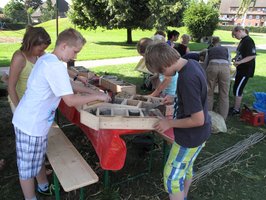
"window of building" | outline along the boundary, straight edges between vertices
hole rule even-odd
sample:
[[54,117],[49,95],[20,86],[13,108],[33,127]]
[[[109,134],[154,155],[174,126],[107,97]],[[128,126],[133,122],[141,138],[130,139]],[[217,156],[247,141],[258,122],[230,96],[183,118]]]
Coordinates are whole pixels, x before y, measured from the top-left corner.
[[255,23],[255,26],[258,26],[258,23]]
[[257,12],[258,10],[260,13],[261,9],[262,8],[257,8]]
[[256,19],[260,19],[260,16],[258,15],[256,15]]
[[253,18],[252,15],[248,15],[248,19],[252,19]]

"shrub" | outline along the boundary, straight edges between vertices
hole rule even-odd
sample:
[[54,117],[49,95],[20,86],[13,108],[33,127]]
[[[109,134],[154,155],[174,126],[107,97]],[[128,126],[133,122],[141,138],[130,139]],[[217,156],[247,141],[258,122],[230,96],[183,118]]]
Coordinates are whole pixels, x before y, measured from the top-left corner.
[[218,25],[219,19],[219,14],[217,9],[215,9],[209,5],[208,5],[203,2],[198,3],[194,2],[192,2],[187,10],[185,11],[183,20],[185,25],[188,29],[188,30],[191,35],[193,40],[200,43],[200,39],[205,36],[212,36],[214,32]]
[[[266,28],[265,26],[261,27],[256,27],[252,26],[248,27],[246,25],[246,28],[250,31],[248,32],[262,33],[266,33]],[[232,25],[228,25],[230,26],[218,26],[218,29],[221,30],[225,30],[230,31],[232,30],[234,26]]]

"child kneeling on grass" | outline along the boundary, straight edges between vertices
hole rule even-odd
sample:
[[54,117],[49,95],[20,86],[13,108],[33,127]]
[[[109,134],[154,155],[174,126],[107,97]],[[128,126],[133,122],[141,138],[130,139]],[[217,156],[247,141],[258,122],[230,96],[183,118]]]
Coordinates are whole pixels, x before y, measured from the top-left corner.
[[45,171],[44,161],[47,148],[47,138],[48,132],[54,120],[55,112],[61,99],[61,97],[68,106],[76,106],[88,103],[88,102],[97,100],[104,101],[109,101],[110,97],[103,93],[97,93],[86,96],[79,96],[74,94],[71,85],[67,69],[62,61],[67,62],[72,59],[76,58],[77,53],[79,53],[86,41],[80,33],[73,29],[69,28],[59,34],[54,51],[50,54],[47,53],[38,59],[28,79],[26,92],[20,101],[15,111],[12,122],[14,126],[16,138],[17,163],[20,182],[24,196],[26,200],[36,200],[34,181],[35,176],[38,184],[37,190],[39,193],[47,195],[52,195],[53,185],[49,185]]
[[[175,49],[164,43],[156,43],[148,46],[145,53],[146,65],[151,72],[157,73],[161,73],[167,76],[174,76],[177,72],[179,75],[177,86],[177,100],[174,105],[174,114],[173,119],[163,119],[156,123],[154,127],[159,133],[163,133],[170,128],[174,128],[174,141],[166,164],[164,170],[164,182],[165,188],[168,193],[171,200],[186,200],[189,189],[192,182],[193,172],[193,164],[197,156],[203,147],[211,132],[211,120],[208,114],[207,97],[207,83],[205,73],[197,61],[191,60],[186,60],[180,57],[179,53]],[[163,99],[165,104],[174,102],[173,97],[167,96]]]

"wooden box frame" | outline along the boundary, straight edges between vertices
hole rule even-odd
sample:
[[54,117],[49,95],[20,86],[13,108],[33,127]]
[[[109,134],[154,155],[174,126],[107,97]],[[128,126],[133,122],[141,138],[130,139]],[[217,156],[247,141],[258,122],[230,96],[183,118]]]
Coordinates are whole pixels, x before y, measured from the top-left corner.
[[[154,130],[153,126],[159,119],[159,114],[157,115],[158,110],[154,110],[154,116],[147,116],[144,109],[139,108],[131,106],[118,105],[105,103],[97,104],[91,106],[87,106],[87,108],[80,110],[80,122],[85,125],[95,130],[104,129],[126,129],[131,130],[129,129],[136,130]],[[104,109],[109,109],[111,112],[106,115],[100,114],[101,111],[104,111]],[[139,113],[139,116],[134,116],[136,115],[132,113]]]
[[135,95],[136,93],[136,86],[130,83],[126,82],[122,80],[120,80],[114,76],[106,76],[104,77],[100,77],[100,81],[99,82],[101,86],[102,86],[108,90],[110,90],[114,93],[118,93],[123,91],[128,93],[132,95]]

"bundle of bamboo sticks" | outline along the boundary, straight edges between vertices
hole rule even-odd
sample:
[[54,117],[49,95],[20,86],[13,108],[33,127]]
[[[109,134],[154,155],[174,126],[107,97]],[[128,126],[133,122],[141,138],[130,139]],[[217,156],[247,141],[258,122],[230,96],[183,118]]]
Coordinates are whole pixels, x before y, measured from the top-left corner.
[[226,167],[225,163],[232,161],[234,162],[238,160],[248,148],[264,139],[266,135],[262,133],[256,133],[245,139],[226,149],[196,164],[198,165],[195,166],[201,166],[197,172],[195,174],[193,178],[193,184],[197,184],[196,183],[215,171],[224,167]]

